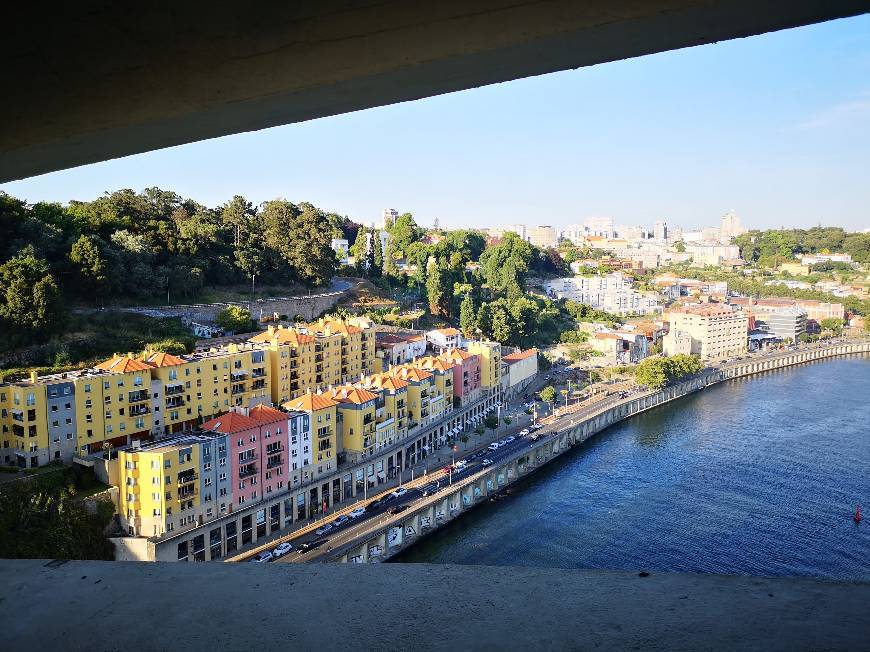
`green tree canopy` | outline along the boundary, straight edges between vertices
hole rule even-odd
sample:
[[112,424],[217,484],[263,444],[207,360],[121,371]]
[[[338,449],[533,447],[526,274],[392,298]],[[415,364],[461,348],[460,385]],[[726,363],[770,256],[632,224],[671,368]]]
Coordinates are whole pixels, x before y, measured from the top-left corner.
[[2,279],[2,303],[0,303],[0,316],[10,327],[31,330],[42,329],[51,325],[60,314],[60,293],[54,278],[50,273],[48,262],[36,256],[32,246],[27,246],[17,255],[0,265],[0,279]]
[[251,329],[252,321],[251,313],[246,309],[236,306],[228,306],[217,315],[215,321],[218,325],[227,331],[236,332],[246,332]]

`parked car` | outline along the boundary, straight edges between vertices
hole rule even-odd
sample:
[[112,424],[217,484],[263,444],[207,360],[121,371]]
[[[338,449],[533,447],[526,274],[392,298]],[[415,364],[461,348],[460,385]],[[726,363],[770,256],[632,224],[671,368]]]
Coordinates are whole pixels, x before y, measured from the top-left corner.
[[392,514],[398,514],[408,509],[409,509],[409,505],[398,505],[390,510],[391,515]]
[[390,495],[394,498],[398,498],[404,496],[408,491],[406,488],[402,487],[398,487],[397,489],[393,491]]
[[318,537],[331,531],[333,528],[332,524],[328,523],[315,530],[315,533]]
[[273,558],[278,558],[288,553],[292,550],[293,546],[288,542],[282,542],[271,551]]
[[493,464],[493,461],[489,459],[484,459],[481,464],[484,468]]
[[273,555],[271,551],[266,551],[257,554],[251,561],[255,563],[263,563],[271,561],[273,559]]
[[358,507],[348,513],[349,518],[355,519],[363,515],[366,511],[364,507]]
[[[505,444],[511,443],[511,442],[515,441],[516,437],[512,436],[509,436],[504,440]],[[528,431],[526,431],[525,434],[528,434]],[[522,431],[521,434],[522,435],[523,435]]]
[[298,554],[303,554],[318,547],[319,547],[329,540],[326,538],[320,538],[313,541],[301,544],[297,550]]
[[500,444],[497,442],[493,442],[488,446],[488,450],[493,451],[499,450],[497,449],[500,448]]
[[530,430],[528,429],[524,429],[520,431],[520,435],[523,436],[525,436],[529,434],[530,432]]
[[346,515],[341,515],[334,519],[331,524],[333,528],[339,527],[350,521],[350,517]]

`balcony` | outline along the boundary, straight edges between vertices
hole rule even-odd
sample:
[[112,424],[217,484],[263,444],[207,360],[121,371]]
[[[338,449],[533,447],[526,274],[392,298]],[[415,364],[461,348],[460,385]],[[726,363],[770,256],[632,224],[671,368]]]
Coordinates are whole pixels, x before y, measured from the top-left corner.
[[180,486],[195,482],[198,478],[198,473],[191,471],[182,474],[178,474],[177,479],[177,484]]
[[266,383],[266,379],[258,379],[253,382],[251,388],[253,390],[261,389],[265,387]]
[[276,444],[271,444],[266,447],[266,454],[271,455],[283,452],[285,451],[285,447],[280,443]]
[[252,370],[251,378],[262,378],[266,376],[265,370],[262,368],[257,368]]
[[245,388],[243,384],[235,384],[237,385],[232,385],[231,390],[231,394],[233,395],[237,395],[245,392]]
[[166,403],[166,408],[177,408],[185,405],[184,397],[180,396],[175,396],[167,398]]
[[240,469],[239,476],[240,479],[244,479],[255,475],[259,472],[255,464],[250,464],[245,466]]
[[176,501],[179,502],[190,499],[197,495],[198,491],[196,486],[190,486],[183,489],[179,489]]
[[165,387],[165,393],[166,397],[180,394],[184,391],[184,387],[182,383],[177,383],[173,384],[167,385]]
[[150,412],[150,408],[145,405],[137,405],[129,408],[129,416],[142,416]]
[[233,382],[245,381],[248,377],[248,373],[245,369],[231,372],[230,377]]
[[284,464],[283,456],[279,455],[272,457],[268,458],[267,463],[267,469],[271,469],[275,468]]
[[132,391],[128,393],[128,403],[136,403],[146,401],[149,399],[147,390],[139,390],[137,391]]

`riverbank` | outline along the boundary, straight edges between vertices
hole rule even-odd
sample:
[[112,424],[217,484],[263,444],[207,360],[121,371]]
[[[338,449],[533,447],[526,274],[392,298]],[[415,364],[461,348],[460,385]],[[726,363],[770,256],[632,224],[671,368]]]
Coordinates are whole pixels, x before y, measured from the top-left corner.
[[457,518],[472,507],[557,458],[565,452],[603,430],[630,417],[725,381],[817,360],[858,353],[870,352],[870,342],[855,342],[786,352],[762,359],[756,358],[708,370],[696,377],[656,391],[621,399],[605,400],[588,413],[562,415],[540,432],[544,435],[541,440],[490,467],[477,471],[459,482],[441,489],[437,494],[418,501],[402,515],[372,525],[372,530],[361,534],[354,542],[318,557],[325,560],[358,562],[382,561],[396,554]]

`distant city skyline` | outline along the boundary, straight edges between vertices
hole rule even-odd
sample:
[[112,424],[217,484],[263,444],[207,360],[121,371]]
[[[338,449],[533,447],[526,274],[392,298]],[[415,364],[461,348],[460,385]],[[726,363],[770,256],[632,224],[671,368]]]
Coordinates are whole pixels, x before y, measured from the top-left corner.
[[787,31],[616,62],[152,152],[0,185],[0,190],[30,202],[91,200],[110,190],[159,186],[214,207],[239,194],[256,203],[279,197],[311,203],[364,224],[379,221],[385,207],[413,213],[419,224],[430,227],[437,218],[443,228],[552,225],[557,231],[590,217],[610,217],[615,225],[653,227],[658,220],[685,230],[719,226],[722,216],[733,209],[747,228],[840,226],[856,232],[870,228],[870,185],[865,177],[870,166],[870,16],[866,15]]

